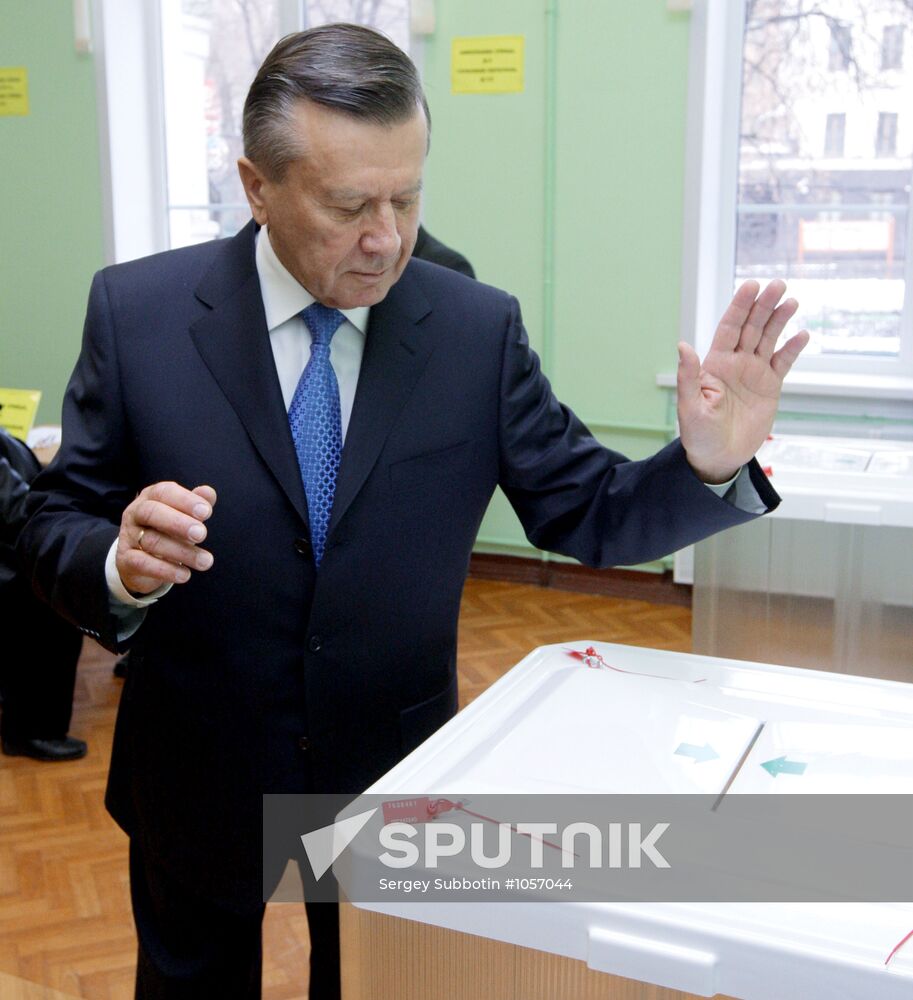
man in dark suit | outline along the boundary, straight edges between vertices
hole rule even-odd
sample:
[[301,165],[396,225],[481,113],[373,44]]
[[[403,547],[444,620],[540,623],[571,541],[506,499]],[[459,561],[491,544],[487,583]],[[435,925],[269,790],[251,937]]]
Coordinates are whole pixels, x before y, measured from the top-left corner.
[[[360,791],[451,717],[456,708],[456,624],[473,538],[495,487],[501,485],[534,544],[601,567],[650,560],[772,507],[778,499],[751,458],[771,425],[783,376],[805,342],[802,334],[775,353],[776,338],[795,309],[777,282],[760,294],[750,282],[735,296],[704,365],[683,346],[679,398],[682,438],[643,462],[604,449],[550,393],[510,295],[411,257],[431,119],[413,65],[394,45],[368,29],[336,25],[289,36],[269,54],[247,97],[240,171],[255,220],[233,238],[106,269],[92,283],[82,352],[66,396],[62,453],[40,482],[41,493],[22,541],[36,587],[54,606],[110,647],[134,649],[118,717],[107,804],[131,839],[131,880],[139,940],[138,997],[259,996],[261,895],[260,800],[265,792]],[[312,998],[339,995],[332,920],[311,909]]]

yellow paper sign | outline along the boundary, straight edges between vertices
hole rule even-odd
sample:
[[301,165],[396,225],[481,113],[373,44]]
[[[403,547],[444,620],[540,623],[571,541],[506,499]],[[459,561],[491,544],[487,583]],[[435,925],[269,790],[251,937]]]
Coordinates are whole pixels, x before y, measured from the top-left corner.
[[460,37],[452,39],[451,62],[452,93],[512,93],[524,91],[524,36],[481,36],[476,37]]
[[25,442],[28,434],[32,427],[41,397],[41,390],[28,390],[5,388],[0,388],[0,425],[11,434]]
[[29,115],[27,68],[23,67],[0,67],[0,116]]

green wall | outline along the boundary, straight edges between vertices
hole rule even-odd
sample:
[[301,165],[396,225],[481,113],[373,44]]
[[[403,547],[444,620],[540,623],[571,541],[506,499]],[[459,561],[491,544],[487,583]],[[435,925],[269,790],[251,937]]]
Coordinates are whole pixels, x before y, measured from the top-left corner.
[[64,389],[78,351],[90,277],[103,263],[103,232],[93,58],[75,53],[72,3],[59,0],[3,0],[0,12],[0,67],[25,66],[28,71],[30,115],[21,117],[0,117],[0,218],[2,222],[2,266],[0,270],[0,385],[43,390],[38,422],[58,423]]
[[[645,457],[669,441],[672,420],[669,393],[655,386],[656,373],[675,369],[678,334],[685,123],[689,19],[666,11],[663,3],[636,4],[615,0],[438,0],[436,32],[424,45],[424,74],[435,129],[426,178],[425,217],[430,231],[471,258],[480,279],[513,292],[519,298],[531,338],[560,397],[584,419],[604,443],[633,457]],[[450,92],[450,46],[454,35],[525,35],[527,87],[522,94],[455,95]],[[479,546],[496,551],[527,553],[532,551],[506,501],[499,495],[483,525]],[[547,309],[545,240],[549,216],[547,183],[553,177],[553,306]],[[549,123],[556,139],[551,169],[547,167]]]

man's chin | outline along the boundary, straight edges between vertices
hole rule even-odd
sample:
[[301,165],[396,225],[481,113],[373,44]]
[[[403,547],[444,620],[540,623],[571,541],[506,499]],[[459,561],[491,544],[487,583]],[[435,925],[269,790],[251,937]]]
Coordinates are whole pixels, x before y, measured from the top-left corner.
[[383,274],[375,281],[349,281],[344,289],[339,291],[337,299],[333,304],[337,308],[342,310],[376,305],[384,299],[394,283],[388,274]]

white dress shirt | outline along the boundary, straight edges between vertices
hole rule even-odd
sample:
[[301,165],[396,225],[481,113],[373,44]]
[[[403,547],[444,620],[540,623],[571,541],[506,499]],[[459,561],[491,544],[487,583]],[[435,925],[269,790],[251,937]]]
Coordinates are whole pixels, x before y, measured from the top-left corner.
[[[311,335],[299,313],[316,300],[288,271],[276,256],[265,229],[257,233],[256,264],[269,334],[286,410],[290,407],[300,377],[310,357]],[[332,338],[330,358],[339,386],[343,442],[349,425],[364,348],[369,312],[368,306],[341,311],[346,319]]]

